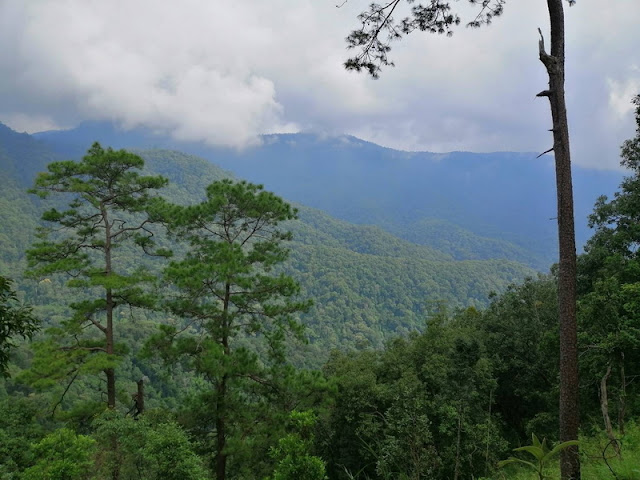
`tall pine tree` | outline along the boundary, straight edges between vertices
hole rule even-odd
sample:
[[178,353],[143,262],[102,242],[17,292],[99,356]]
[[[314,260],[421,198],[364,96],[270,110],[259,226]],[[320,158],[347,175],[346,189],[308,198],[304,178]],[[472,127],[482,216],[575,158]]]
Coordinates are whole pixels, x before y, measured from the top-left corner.
[[[154,244],[151,223],[145,212],[155,190],[167,185],[167,180],[159,176],[141,176],[139,172],[145,164],[141,157],[124,150],[104,149],[95,142],[81,161],[62,161],[49,164],[48,171],[39,174],[31,191],[43,198],[54,194],[69,202],[66,209],[51,208],[42,215],[46,226],[39,229],[38,239],[27,252],[31,274],[37,276],[62,274],[70,278],[66,285],[75,289],[78,300],[70,305],[74,314],[55,331],[60,342],[49,350],[60,361],[72,363],[64,371],[74,379],[81,373],[104,372],[106,379],[107,407],[116,407],[116,391],[115,368],[118,358],[114,337],[116,314],[119,307],[151,307],[153,298],[145,292],[144,284],[153,279],[140,264],[135,268],[123,265],[116,249],[128,244],[150,254],[168,255],[166,251],[153,251]],[[42,371],[32,373],[45,376],[51,373],[44,367],[55,362],[36,362]]]
[[[285,361],[285,337],[287,333],[301,334],[301,327],[292,315],[308,309],[311,302],[294,300],[300,290],[298,284],[287,275],[275,273],[273,269],[287,258],[289,252],[283,245],[292,235],[280,228],[280,222],[296,218],[296,211],[281,199],[256,184],[224,180],[211,184],[206,190],[206,200],[194,206],[166,206],[162,214],[176,237],[190,244],[185,259],[171,263],[165,272],[166,281],[175,288],[167,303],[167,309],[184,320],[186,324],[161,326],[161,331],[150,343],[154,351],[159,352],[168,360],[186,358],[190,368],[211,386],[199,398],[209,413],[215,440],[214,468],[217,480],[225,480],[227,473],[227,459],[236,452],[240,438],[250,438],[257,425],[264,420],[265,396],[260,392],[277,390],[282,381],[280,368]],[[188,329],[194,335],[177,335]],[[203,417],[199,417],[201,426],[208,421]]]

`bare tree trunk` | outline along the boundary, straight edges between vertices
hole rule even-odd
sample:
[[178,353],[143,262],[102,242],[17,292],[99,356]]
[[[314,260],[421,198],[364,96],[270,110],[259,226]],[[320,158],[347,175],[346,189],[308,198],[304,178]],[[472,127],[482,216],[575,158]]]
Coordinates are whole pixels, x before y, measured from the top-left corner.
[[[537,94],[548,97],[551,109],[553,125],[553,146],[556,168],[557,200],[559,249],[558,295],[560,330],[560,388],[559,411],[560,441],[577,440],[579,427],[578,390],[577,322],[576,315],[576,257],[572,182],[569,137],[564,87],[565,73],[565,44],[563,0],[547,0],[551,30],[551,45],[550,54],[546,53],[543,39],[540,40],[539,56],[549,75],[549,89]],[[577,446],[562,450],[560,463],[562,480],[580,480],[580,466]]]
[[612,424],[610,419],[608,403],[607,382],[611,374],[611,365],[609,362],[605,375],[602,377],[600,385],[600,404],[603,417],[606,434],[614,448],[617,456],[620,456],[620,446],[613,432]]

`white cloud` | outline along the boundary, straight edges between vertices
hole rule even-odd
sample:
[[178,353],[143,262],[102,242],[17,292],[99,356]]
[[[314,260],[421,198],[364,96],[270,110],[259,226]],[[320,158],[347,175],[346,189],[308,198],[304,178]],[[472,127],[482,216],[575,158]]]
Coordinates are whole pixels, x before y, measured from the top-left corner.
[[[112,119],[124,126],[146,125],[184,139],[202,139],[214,144],[240,147],[253,143],[259,133],[290,132],[300,129],[361,135],[366,139],[401,149],[492,151],[500,150],[543,151],[550,145],[548,104],[534,95],[548,83],[545,72],[537,57],[538,26],[547,31],[546,1],[508,2],[504,16],[481,30],[460,28],[451,39],[418,32],[395,44],[391,54],[398,67],[385,70],[380,81],[343,70],[342,63],[348,55],[343,38],[357,25],[356,16],[368,2],[352,0],[337,10],[335,0],[182,0],[35,0],[28,2],[0,1],[0,42],[11,47],[0,50],[0,106],[14,116],[3,115],[0,120],[30,129],[42,125],[71,125],[83,119]],[[640,90],[640,73],[628,66],[640,43],[640,1],[609,2],[606,9],[583,0],[567,11],[567,95],[575,163],[612,169],[618,164],[618,144],[633,133],[633,120],[628,101]],[[471,12],[465,1],[454,5]]]
[[634,106],[629,100],[640,93],[640,69],[633,67],[630,70],[638,72],[637,78],[627,78],[621,81],[616,80],[612,78],[607,78],[607,83],[609,90],[609,107],[614,117],[620,119],[628,117],[630,113],[634,111]]
[[4,112],[0,112],[0,119],[5,123],[11,126],[12,129],[18,132],[25,132],[30,133],[51,130],[58,130],[66,127],[57,123],[49,116],[45,115],[31,115],[22,113]]
[[[241,38],[247,45],[235,45],[237,52],[230,51],[225,36],[233,36],[236,26],[248,13],[234,7],[225,9],[238,17],[230,22],[207,2],[172,2],[163,4],[147,1],[87,2],[42,2],[24,4],[2,4],[3,10],[10,10],[14,21],[24,29],[16,62],[3,62],[5,72],[16,80],[5,88],[18,93],[32,109],[42,100],[45,108],[53,105],[63,116],[73,110],[79,117],[116,120],[126,127],[145,125],[168,132],[181,139],[202,139],[218,145],[242,146],[255,140],[257,135],[266,131],[293,131],[297,128],[293,122],[283,120],[283,107],[276,99],[276,89],[273,80],[253,71],[251,58],[243,58],[241,51],[251,51],[251,42],[267,41],[270,34],[267,30],[249,28],[250,34]],[[18,32],[4,31],[15,42]]]

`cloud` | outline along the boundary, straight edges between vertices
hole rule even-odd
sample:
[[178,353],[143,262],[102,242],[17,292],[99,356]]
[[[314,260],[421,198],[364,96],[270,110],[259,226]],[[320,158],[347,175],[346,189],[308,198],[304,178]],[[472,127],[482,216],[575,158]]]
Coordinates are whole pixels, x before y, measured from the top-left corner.
[[[508,2],[504,16],[485,29],[460,29],[450,38],[417,32],[395,44],[391,54],[397,66],[384,71],[379,81],[344,70],[342,64],[348,55],[343,38],[357,25],[356,16],[368,3],[354,0],[337,9],[332,0],[215,0],[109,0],[35,0],[31,2],[0,1],[0,42],[13,47],[0,50],[0,120],[34,130],[46,125],[70,126],[84,119],[110,119],[127,128],[142,124],[181,139],[202,139],[212,144],[242,147],[255,142],[258,134],[303,130],[353,134],[384,145],[407,150],[544,151],[550,146],[548,102],[534,97],[549,81],[537,55],[538,27],[548,31],[546,1]],[[640,72],[629,63],[640,41],[640,4],[636,2],[613,2],[604,9],[579,1],[576,7],[567,8],[567,99],[575,163],[609,169],[618,166],[618,144],[633,134],[633,114],[627,103],[640,87]],[[465,2],[455,3],[469,19],[472,12]]]
[[59,129],[62,127],[49,116],[36,114],[32,115],[20,113],[6,112],[0,112],[0,118],[3,122],[11,126],[11,128],[18,132],[29,132],[53,130]]
[[[626,117],[635,109],[629,99],[640,93],[640,74],[637,78],[627,78],[621,81],[611,78],[607,78],[607,84],[609,88],[609,107],[614,116],[621,119]],[[630,70],[637,72],[640,70],[639,68],[634,66]]]
[[[244,45],[236,43],[230,52],[225,37],[234,35],[234,22],[229,25],[208,2],[136,2],[63,1],[14,4],[4,3],[1,12],[9,11],[15,28],[5,30],[3,44],[20,43],[15,51],[3,55],[3,76],[14,79],[1,89],[7,96],[17,94],[18,101],[11,104],[14,119],[20,107],[22,118],[43,116],[45,112],[34,111],[41,104],[63,123],[69,118],[113,119],[126,127],[145,125],[169,133],[180,139],[203,139],[213,144],[239,147],[256,140],[258,134],[270,131],[296,131],[295,123],[283,121],[283,108],[276,98],[276,89],[273,80],[253,71],[250,58],[242,59],[242,52],[251,50],[250,42]],[[240,22],[245,15],[239,8],[227,8],[238,17],[235,22]],[[256,36],[258,29],[249,29]]]

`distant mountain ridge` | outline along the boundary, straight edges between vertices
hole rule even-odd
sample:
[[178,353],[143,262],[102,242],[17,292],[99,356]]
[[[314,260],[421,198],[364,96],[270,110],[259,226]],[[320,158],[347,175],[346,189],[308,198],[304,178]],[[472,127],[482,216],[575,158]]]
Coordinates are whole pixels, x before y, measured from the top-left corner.
[[[374,224],[401,238],[439,250],[459,260],[474,259],[508,259],[523,263],[545,272],[557,257],[555,176],[552,156],[536,158],[536,154],[507,152],[487,153],[454,152],[443,154],[424,152],[404,152],[387,148],[349,136],[326,136],[311,134],[279,134],[263,136],[261,145],[241,151],[211,147],[201,143],[179,142],[141,128],[125,131],[108,124],[87,122],[72,130],[43,132],[35,135],[53,148],[57,153],[73,157],[81,155],[91,141],[96,140],[115,147],[170,148],[203,157],[243,178],[259,183],[290,200],[323,210],[338,218],[360,224]],[[598,197],[603,194],[612,195],[622,179],[621,172],[590,170],[574,166],[574,181],[577,243],[580,248],[590,236],[586,219]]]
[[[331,348],[348,348],[356,346],[381,346],[388,338],[423,329],[435,305],[446,305],[450,308],[487,305],[490,292],[501,292],[510,284],[535,274],[533,270],[512,260],[454,260],[450,254],[396,237],[376,226],[354,224],[335,218],[320,210],[298,205],[300,220],[285,225],[293,231],[290,260],[283,268],[301,283],[304,296],[315,299],[315,307],[302,318],[312,343],[297,361],[301,364],[318,365]],[[26,192],[37,172],[45,170],[47,164],[64,157],[48,150],[47,145],[31,136],[0,127],[0,275],[8,275],[17,280],[18,289],[28,302],[36,304],[64,319],[65,306],[73,295],[56,280],[55,289],[38,289],[38,282],[21,278],[25,265],[24,252],[34,239],[35,231],[46,203]],[[179,152],[156,149],[137,151],[145,160],[145,170],[151,174],[162,174],[171,181],[162,194],[172,202],[189,203],[201,201],[207,184],[233,175],[208,161]],[[45,323],[54,322],[46,316]]]

